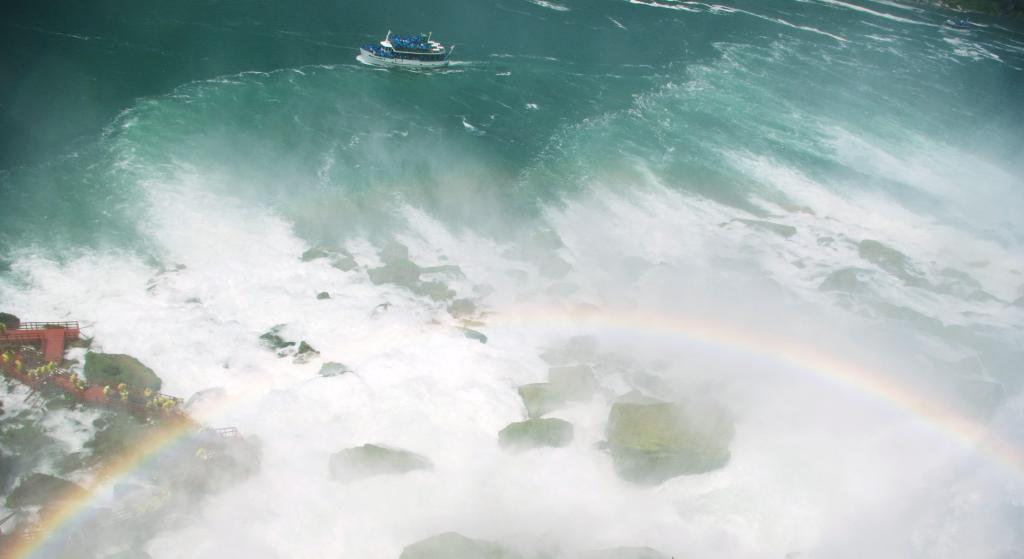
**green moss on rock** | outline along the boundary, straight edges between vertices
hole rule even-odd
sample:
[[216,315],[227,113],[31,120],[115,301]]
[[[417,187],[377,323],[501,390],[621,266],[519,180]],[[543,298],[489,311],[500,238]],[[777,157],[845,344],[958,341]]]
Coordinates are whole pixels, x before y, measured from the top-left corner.
[[148,387],[154,391],[160,391],[162,380],[150,369],[133,357],[122,354],[108,354],[92,352],[88,352],[85,357],[84,372],[86,380],[90,383],[95,384],[113,386],[124,383],[134,390],[142,390]]
[[345,449],[331,455],[329,462],[329,470],[333,479],[346,482],[379,475],[387,475],[400,474],[418,470],[432,469],[432,463],[428,458],[410,451],[371,444],[366,444],[362,446]]
[[573,426],[568,422],[560,419],[550,418],[530,419],[520,422],[511,423],[499,432],[499,443],[503,448],[512,449],[523,449],[543,447],[565,447],[571,443],[574,435]]
[[447,532],[430,537],[405,547],[399,559],[525,559],[521,555],[498,544],[483,540],[469,538],[455,532]]
[[612,407],[607,426],[608,446],[613,458],[617,474],[624,479],[641,484],[658,484],[678,475],[703,473],[723,467],[730,458],[729,446],[733,433],[732,424],[720,410],[710,408],[697,413],[684,409],[680,404],[666,403],[641,403],[617,402]]

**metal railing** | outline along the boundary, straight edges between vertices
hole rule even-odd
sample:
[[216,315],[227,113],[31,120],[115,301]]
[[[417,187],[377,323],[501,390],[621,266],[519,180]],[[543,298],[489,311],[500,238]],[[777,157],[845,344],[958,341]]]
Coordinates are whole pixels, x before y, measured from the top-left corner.
[[80,329],[79,322],[77,321],[54,321],[50,322],[21,322],[17,329],[7,329],[8,333],[16,332],[20,330],[32,330],[55,329]]

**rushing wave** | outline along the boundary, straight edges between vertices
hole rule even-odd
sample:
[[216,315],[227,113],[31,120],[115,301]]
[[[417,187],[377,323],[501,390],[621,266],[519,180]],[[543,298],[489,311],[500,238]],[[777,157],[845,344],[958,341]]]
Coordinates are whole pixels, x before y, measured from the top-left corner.
[[[128,88],[97,125],[62,146],[62,155],[11,166],[0,174],[0,309],[28,320],[80,319],[94,351],[131,354],[160,374],[166,393],[196,397],[188,413],[203,425],[236,427],[262,447],[260,470],[185,507],[169,506],[134,541],[122,534],[96,536],[96,556],[141,550],[153,557],[398,557],[410,543],[450,530],[499,543],[526,556],[575,557],[610,547],[654,548],[668,557],[1010,557],[1024,545],[1020,530],[1024,401],[1019,365],[1024,357],[1024,181],[1019,30],[992,25],[957,36],[938,28],[946,14],[889,1],[545,2],[439,3],[436,15],[356,9],[342,22],[321,16],[336,8],[314,1],[318,17],[220,6],[218,14],[176,12],[189,31],[173,48],[175,81],[154,91]],[[185,435],[175,432],[100,466],[86,466],[107,411],[33,407],[24,386],[5,388],[0,460],[21,451],[14,474],[0,473],[5,496],[33,471],[64,477],[91,489],[64,509],[43,514],[42,550],[65,549],[105,510],[119,507],[119,487],[153,484],[174,460],[160,451]],[[611,409],[639,394],[704,410],[721,409],[734,430],[725,467],[641,486],[620,477],[608,440]],[[528,414],[518,388],[544,382],[561,365],[586,366],[594,392],[547,413],[572,424],[571,442],[513,453],[499,445],[499,432]],[[353,58],[368,29],[424,26],[459,46],[449,72],[411,72],[365,67]],[[429,459],[431,468],[346,482],[332,479],[328,464],[334,452],[367,444],[404,449]],[[128,10],[125,42],[162,36],[161,16]],[[52,28],[76,37],[118,37],[117,29],[81,29],[17,19],[27,41]],[[267,349],[266,333],[316,349],[309,360]],[[135,66],[111,60],[108,70],[89,67],[101,81]],[[80,371],[86,348],[66,355]],[[34,81],[18,82],[23,107]],[[9,510],[26,522],[40,511]]]

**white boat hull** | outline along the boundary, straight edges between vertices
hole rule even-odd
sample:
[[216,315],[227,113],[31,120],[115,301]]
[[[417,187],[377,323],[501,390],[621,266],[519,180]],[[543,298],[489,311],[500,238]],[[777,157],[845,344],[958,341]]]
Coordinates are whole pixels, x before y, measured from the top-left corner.
[[410,59],[401,59],[381,57],[365,49],[360,48],[360,60],[370,65],[386,67],[397,67],[427,69],[428,68],[440,68],[448,66],[449,62],[447,59],[436,61],[426,61]]

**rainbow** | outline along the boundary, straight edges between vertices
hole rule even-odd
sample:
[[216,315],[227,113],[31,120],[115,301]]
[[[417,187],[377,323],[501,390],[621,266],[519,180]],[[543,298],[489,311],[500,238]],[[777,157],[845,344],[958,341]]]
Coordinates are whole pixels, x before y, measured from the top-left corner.
[[511,313],[489,317],[491,322],[517,328],[541,323],[575,332],[589,328],[613,331],[642,332],[685,339],[696,344],[743,353],[758,358],[767,359],[852,390],[916,417],[945,437],[967,449],[985,454],[1016,477],[1024,478],[1024,449],[1020,444],[997,433],[984,423],[960,413],[949,402],[933,399],[933,395],[922,393],[881,370],[863,364],[842,359],[830,353],[810,346],[760,332],[745,331],[729,324],[671,314],[586,308],[562,309],[522,307]]
[[20,537],[0,552],[0,559],[27,559],[33,557],[55,556],[50,546],[60,545],[53,537],[79,517],[97,497],[127,475],[139,469],[156,457],[165,449],[195,433],[200,429],[199,425],[186,418],[168,420],[151,427],[151,431],[124,453],[104,463],[95,474],[91,483],[82,491],[69,492],[43,513],[33,537]]
[[[972,451],[982,452],[1016,476],[1024,477],[1024,450],[1016,443],[1001,436],[983,423],[960,414],[951,406],[929,398],[881,371],[872,367],[842,359],[830,353],[788,340],[742,330],[730,325],[674,315],[632,311],[567,310],[548,307],[521,307],[486,317],[488,323],[500,328],[533,330],[541,326],[576,333],[602,329],[613,331],[635,331],[686,339],[691,342],[770,360],[853,390],[915,416],[944,436]],[[122,478],[143,466],[167,448],[198,430],[199,426],[189,421],[178,421],[156,428],[144,440],[122,455],[104,465],[86,491],[63,500],[41,519],[35,539],[22,539],[0,553],[0,559],[28,559],[35,556],[42,557],[56,534],[69,525],[99,495]]]

